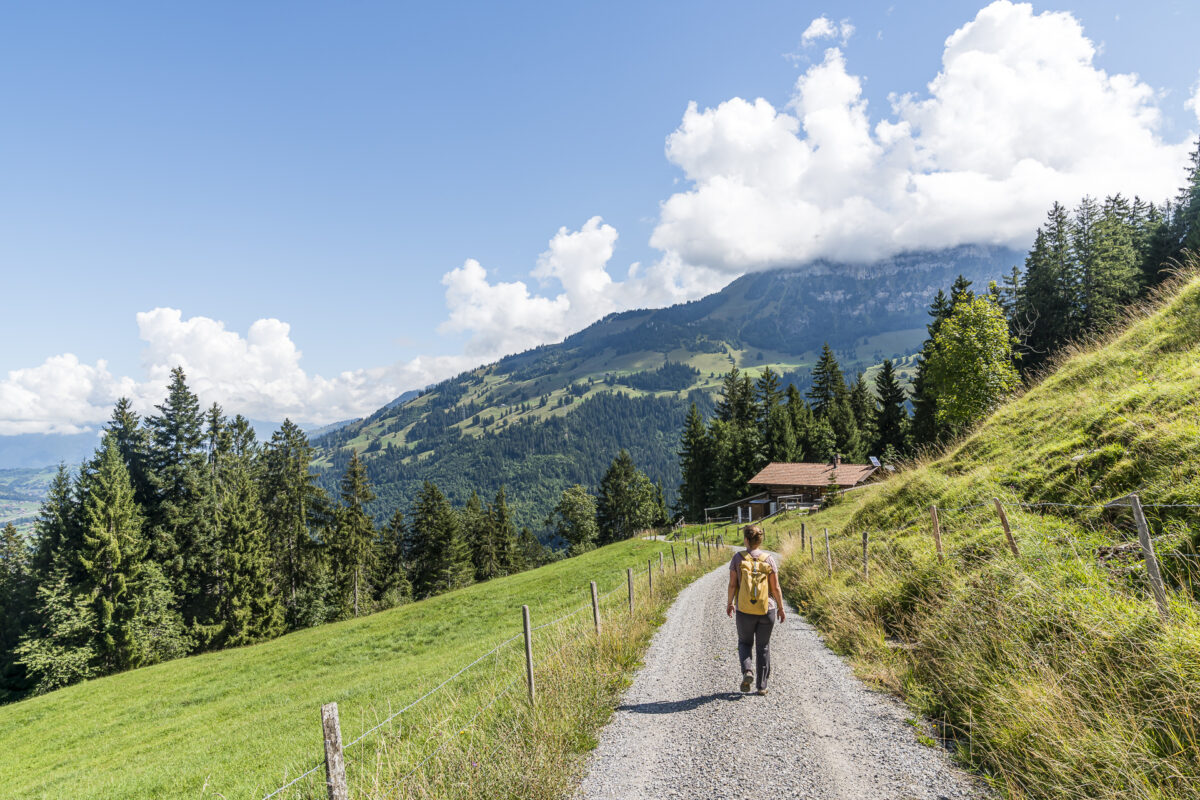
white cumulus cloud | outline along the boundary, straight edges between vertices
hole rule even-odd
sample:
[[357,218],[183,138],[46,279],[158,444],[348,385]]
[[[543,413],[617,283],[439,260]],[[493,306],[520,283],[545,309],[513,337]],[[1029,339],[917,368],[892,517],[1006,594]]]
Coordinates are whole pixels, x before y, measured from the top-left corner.
[[448,317],[438,330],[444,333],[468,332],[466,353],[483,361],[559,340],[614,311],[674,303],[719,289],[727,278],[712,270],[686,267],[676,259],[664,258],[645,271],[635,264],[628,268],[623,280],[614,280],[608,269],[619,233],[599,217],[592,217],[576,232],[561,227],[539,258],[529,276],[550,293],[541,295],[522,280],[490,282],[485,268],[473,258],[443,276]]
[[801,35],[801,45],[806,47],[824,39],[840,38],[843,47],[856,30],[849,19],[844,19],[837,23],[823,15],[814,19]]
[[108,418],[118,397],[129,397],[141,413],[153,413],[154,404],[162,402],[171,369],[183,366],[191,389],[206,403],[219,402],[230,414],[240,413],[252,419],[279,421],[286,417],[309,423],[324,423],[368,414],[407,389],[418,388],[476,365],[479,361],[468,356],[420,358],[374,369],[347,371],[329,378],[308,374],[300,365],[301,353],[290,338],[290,325],[272,318],[255,321],[244,336],[226,328],[222,322],[203,316],[185,318],[178,309],[158,308],[135,315],[142,341],[142,377],[112,376],[103,359],[90,366],[71,354],[55,355],[36,367],[11,371],[0,382],[0,435],[28,433],[77,433],[96,428]]
[[[1159,94],[1133,74],[1110,74],[1094,64],[1097,51],[1077,19],[1067,12],[1035,13],[1029,4],[997,0],[946,39],[941,70],[922,93],[894,97],[888,114],[874,121],[862,92],[862,78],[852,73],[840,48],[834,47],[799,77],[787,106],[779,109],[764,99],[733,98],[709,109],[690,104],[678,129],[667,138],[666,156],[683,171],[691,186],[665,200],[651,243],[671,259],[732,275],[823,258],[866,262],[905,250],[981,242],[1025,247],[1051,202],[1121,192],[1159,201],[1173,194],[1180,181],[1189,141],[1164,141]],[[819,17],[806,32],[812,40],[833,36],[833,22]]]

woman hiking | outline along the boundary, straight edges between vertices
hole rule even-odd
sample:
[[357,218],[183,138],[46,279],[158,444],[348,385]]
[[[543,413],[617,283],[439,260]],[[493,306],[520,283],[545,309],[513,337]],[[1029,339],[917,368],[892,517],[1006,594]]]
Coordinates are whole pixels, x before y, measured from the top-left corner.
[[[761,526],[749,525],[743,529],[745,550],[735,554],[731,561],[727,595],[727,614],[733,617],[736,608],[736,624],[739,656],[742,673],[741,692],[749,692],[752,684],[756,682],[757,694],[765,697],[770,671],[769,643],[775,618],[781,623],[786,619],[777,575],[778,566],[773,556],[760,549],[764,534]],[[753,666],[757,661],[757,679]]]

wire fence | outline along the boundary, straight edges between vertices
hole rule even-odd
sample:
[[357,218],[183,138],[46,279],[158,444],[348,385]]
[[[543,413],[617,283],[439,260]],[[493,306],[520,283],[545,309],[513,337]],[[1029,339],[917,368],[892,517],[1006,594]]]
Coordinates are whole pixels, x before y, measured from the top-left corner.
[[[716,536],[708,532],[683,543],[688,551],[686,559],[679,542],[665,544],[650,561],[629,567],[618,583],[602,592],[593,590],[592,599],[548,621],[526,627],[526,631],[509,636],[403,706],[380,719],[346,744],[341,744],[336,704],[322,706],[323,717],[331,706],[337,732],[333,742],[325,725],[325,759],[261,796],[261,800],[296,796],[287,790],[300,791],[306,797],[314,796],[317,774],[323,772],[330,799],[349,795],[336,794],[337,786],[345,787],[345,753],[400,719],[428,707],[425,729],[434,734],[405,734],[406,755],[411,755],[413,764],[400,779],[387,782],[389,790],[399,790],[463,735],[477,726],[486,713],[497,706],[524,678],[528,683],[529,703],[534,703],[534,660],[542,670],[569,655],[573,647],[590,635],[597,639],[602,625],[612,625],[654,606],[656,597],[664,600],[662,579],[671,576],[688,577],[711,566],[723,555]],[[470,679],[475,682],[457,690],[455,697],[430,706],[427,701]],[[479,695],[489,698],[464,712],[465,723],[452,722],[461,710],[460,701],[476,701]],[[523,639],[525,660],[520,667],[516,658]],[[412,753],[413,748],[437,744],[424,753]]]
[[[1080,571],[1099,575],[1104,579],[1079,583],[1078,590],[1118,592],[1142,600],[1151,599],[1164,619],[1169,618],[1171,602],[1196,603],[1200,581],[1200,503],[1143,503],[1135,493],[1104,504],[984,501],[953,507],[931,506],[925,514],[886,529],[842,530],[826,555],[811,536],[807,547],[811,562],[824,567],[830,578],[835,571],[849,572],[864,581],[909,571],[917,558],[933,555],[940,562],[956,568],[995,560],[1007,552],[1018,564],[1035,565],[1073,561]],[[913,534],[926,536],[924,545],[911,542]]]

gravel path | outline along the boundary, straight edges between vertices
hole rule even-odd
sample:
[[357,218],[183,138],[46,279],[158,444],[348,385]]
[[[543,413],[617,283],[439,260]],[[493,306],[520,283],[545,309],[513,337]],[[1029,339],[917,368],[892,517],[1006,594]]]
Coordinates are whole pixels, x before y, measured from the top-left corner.
[[988,796],[970,776],[952,765],[943,750],[921,745],[906,720],[913,716],[897,699],[867,689],[789,606],[787,622],[776,626],[771,639],[772,671],[769,696],[741,695],[734,624],[724,613],[727,567],[723,566],[682,590],[652,642],[642,668],[601,736],[576,800],[636,800],[640,798],[798,798],[856,800],[971,798]]

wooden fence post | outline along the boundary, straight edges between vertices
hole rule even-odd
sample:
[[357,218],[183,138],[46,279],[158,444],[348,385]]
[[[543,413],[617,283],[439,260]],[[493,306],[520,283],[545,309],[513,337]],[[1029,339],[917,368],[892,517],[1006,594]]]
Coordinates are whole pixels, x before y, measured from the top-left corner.
[[1019,553],[1017,545],[1013,536],[1007,516],[1002,504],[998,498],[993,498],[995,507],[997,512],[1010,549],[1014,557],[1019,557]]
[[672,561],[674,573],[678,574],[678,569],[675,549],[673,542],[671,546]]
[[649,559],[647,563],[648,589],[648,596],[652,598],[653,596],[653,560]]
[[864,531],[862,535],[863,565],[863,575],[864,581],[869,581],[868,550],[868,532]]
[[595,630],[598,637],[601,633],[601,624],[598,599],[597,586],[595,581],[591,581],[590,585],[592,605]]
[[1139,540],[1143,554],[1154,597],[1161,618],[1166,620],[1169,612],[1167,595],[1151,539],[1149,527],[1144,515],[1143,509],[1137,494],[1130,494],[1130,500],[1138,532]]
[[684,548],[685,564],[685,568],[689,566],[689,562],[690,546]]
[[827,567],[828,577],[832,579],[832,564],[829,540],[828,529],[824,528],[825,549],[827,560]]
[[658,556],[659,556],[659,571],[660,575],[664,573],[664,558],[663,553],[660,549]]
[[814,565],[815,563],[815,547],[814,543],[815,541],[815,537],[809,537],[809,546],[811,559]]
[[944,562],[944,555],[941,537],[939,518],[936,505],[931,505],[930,509],[932,524],[932,532],[939,562]]
[[698,539],[696,542],[697,554],[698,562],[703,562],[702,546],[700,541]]
[[337,703],[328,703],[321,706],[321,717],[324,743],[327,791],[329,800],[350,800],[347,786]]
[[627,569],[628,598],[629,614],[632,616],[634,612],[634,599],[633,576],[633,571],[631,567]]
[[523,604],[522,609],[527,674],[528,694],[531,705],[535,702],[535,689],[530,618],[529,607]]
[[802,522],[801,525],[801,547],[802,551],[805,547],[806,533],[806,523]]

